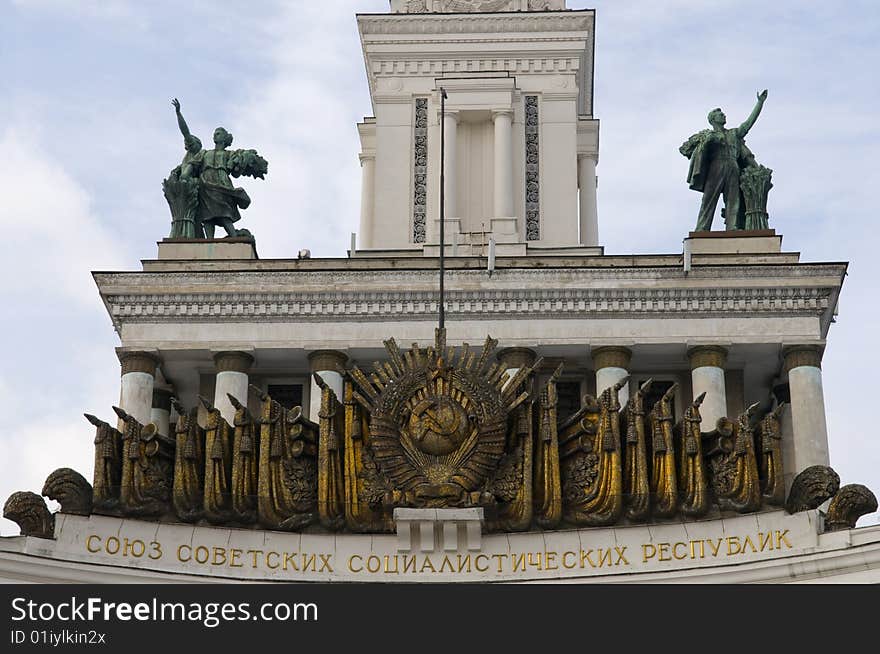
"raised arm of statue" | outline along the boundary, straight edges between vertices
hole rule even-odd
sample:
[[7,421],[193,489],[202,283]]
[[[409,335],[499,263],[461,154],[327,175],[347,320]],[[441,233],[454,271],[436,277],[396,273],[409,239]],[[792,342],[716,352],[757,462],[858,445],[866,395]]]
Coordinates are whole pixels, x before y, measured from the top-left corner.
[[768,96],[768,90],[765,90],[758,94],[758,100],[756,105],[751,114],[743,124],[737,130],[741,137],[745,137],[754,125],[761,113],[764,104]]
[[187,124],[181,112],[181,107],[180,103],[178,99],[174,98],[172,101],[172,103],[175,108],[178,124],[181,132],[185,139],[191,136],[191,134]]

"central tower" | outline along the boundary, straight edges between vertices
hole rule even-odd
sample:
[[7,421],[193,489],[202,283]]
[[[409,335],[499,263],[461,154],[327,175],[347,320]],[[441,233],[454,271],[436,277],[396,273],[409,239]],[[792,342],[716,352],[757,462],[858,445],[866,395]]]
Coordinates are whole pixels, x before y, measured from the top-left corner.
[[[359,252],[401,250],[433,257],[439,254],[440,138],[442,120],[446,131],[446,206],[447,254],[478,254],[492,237],[500,254],[512,256],[599,247],[596,190],[599,123],[593,116],[594,10],[567,11],[563,0],[391,0],[391,13],[357,16],[374,114],[359,125],[363,182]],[[441,116],[440,88],[447,90],[446,116]]]

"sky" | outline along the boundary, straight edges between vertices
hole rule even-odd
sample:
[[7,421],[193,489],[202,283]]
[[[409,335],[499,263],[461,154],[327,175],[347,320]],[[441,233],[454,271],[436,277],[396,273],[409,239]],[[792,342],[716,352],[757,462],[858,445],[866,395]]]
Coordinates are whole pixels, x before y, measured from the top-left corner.
[[[236,146],[257,149],[271,162],[268,180],[247,182],[253,203],[246,215],[247,227],[258,235],[261,258],[292,257],[306,247],[317,257],[343,257],[359,221],[360,177],[356,123],[372,113],[354,14],[388,11],[388,0],[252,0],[245,2],[197,0],[0,0],[0,258],[3,352],[0,358],[0,394],[8,419],[0,433],[0,502],[16,490],[39,491],[51,470],[71,466],[91,478],[93,429],[82,417],[84,411],[107,417],[119,398],[118,340],[89,273],[93,270],[137,270],[141,259],[155,258],[156,241],[167,235],[169,218],[160,182],[183,156],[171,100],[179,98],[192,131],[208,142],[213,128],[223,124],[234,134]],[[845,483],[863,483],[880,494],[880,438],[873,434],[880,355],[875,339],[878,329],[877,191],[880,187],[880,89],[875,76],[880,64],[880,5],[874,0],[821,1],[805,0],[568,0],[568,7],[597,9],[595,112],[601,122],[599,206],[600,238],[608,253],[674,253],[695,221],[699,198],[685,183],[687,164],[677,149],[690,134],[704,128],[708,110],[720,105],[735,125],[750,113],[757,92],[768,87],[771,96],[748,142],[759,161],[775,170],[770,200],[770,224],[784,235],[784,250],[802,252],[802,260],[852,262],[823,365],[832,464]],[[15,524],[0,520],[0,535],[18,533]],[[860,524],[877,524],[876,513]]]

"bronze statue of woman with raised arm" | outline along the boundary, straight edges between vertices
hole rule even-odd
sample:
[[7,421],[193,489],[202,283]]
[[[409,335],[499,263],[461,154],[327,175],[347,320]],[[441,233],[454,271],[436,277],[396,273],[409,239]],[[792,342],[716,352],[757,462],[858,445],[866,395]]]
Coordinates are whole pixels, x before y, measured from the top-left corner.
[[179,128],[184,138],[186,154],[181,165],[175,169],[163,185],[172,213],[172,229],[171,238],[202,238],[213,239],[216,226],[223,227],[227,237],[250,237],[250,231],[236,229],[234,223],[241,219],[240,210],[248,207],[251,201],[244,189],[234,187],[230,177],[248,176],[264,179],[268,169],[268,163],[254,150],[228,150],[234,139],[224,127],[218,127],[214,133],[214,150],[203,150],[201,141],[191,133],[181,111],[180,102],[176,98],[171,102],[175,108]]

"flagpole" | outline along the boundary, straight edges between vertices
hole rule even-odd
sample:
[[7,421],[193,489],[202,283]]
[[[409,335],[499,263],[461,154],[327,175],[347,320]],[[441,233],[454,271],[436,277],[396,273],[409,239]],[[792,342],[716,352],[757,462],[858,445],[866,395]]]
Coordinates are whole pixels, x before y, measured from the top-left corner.
[[440,258],[439,262],[440,274],[439,287],[440,291],[439,300],[439,327],[442,331],[445,327],[445,217],[445,103],[448,96],[445,88],[440,87],[441,99],[441,145],[440,168]]

